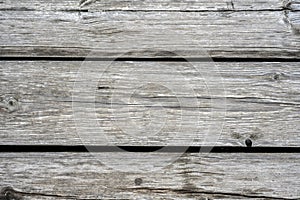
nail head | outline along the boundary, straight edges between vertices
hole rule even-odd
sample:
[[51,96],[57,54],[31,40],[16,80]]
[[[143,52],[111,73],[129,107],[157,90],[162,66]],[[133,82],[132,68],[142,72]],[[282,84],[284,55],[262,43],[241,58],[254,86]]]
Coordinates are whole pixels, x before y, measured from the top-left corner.
[[141,178],[136,178],[134,182],[135,182],[135,185],[141,185],[143,181]]
[[251,147],[252,145],[252,143],[251,138],[250,140],[249,138],[245,140],[245,143],[247,147]]

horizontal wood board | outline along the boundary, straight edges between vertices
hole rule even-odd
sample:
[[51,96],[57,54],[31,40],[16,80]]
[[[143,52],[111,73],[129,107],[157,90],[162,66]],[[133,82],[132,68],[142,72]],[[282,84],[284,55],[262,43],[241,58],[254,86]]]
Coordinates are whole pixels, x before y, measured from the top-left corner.
[[[252,138],[254,146],[299,146],[299,80],[300,73],[298,63],[229,63],[195,62],[191,63],[177,62],[116,62],[90,61],[80,62],[58,61],[2,61],[0,67],[1,92],[0,113],[1,122],[0,131],[2,145],[11,144],[17,144],[92,145],[192,145],[217,145],[244,146],[245,139]],[[87,82],[79,78],[79,72],[89,68],[93,79]]]
[[5,10],[62,10],[66,11],[79,10],[85,11],[86,10],[90,11],[113,10],[121,10],[134,11],[138,10],[149,11],[196,11],[208,11],[231,10],[237,11],[242,10],[276,10],[284,8],[289,8],[293,5],[297,5],[298,0],[294,1],[270,0],[262,0],[258,1],[248,0],[217,0],[213,1],[205,0],[199,0],[195,1],[193,0],[185,1],[181,0],[177,1],[165,0],[152,0],[142,1],[134,0],[130,1],[122,0],[117,1],[117,0],[102,1],[96,0],[68,0],[64,1],[54,0],[49,1],[45,0],[24,0],[18,3],[14,1],[10,0],[4,0],[0,5],[0,9]]
[[[22,199],[196,199],[300,199],[299,164],[299,154],[219,154],[215,155],[205,154],[184,154],[173,163],[158,171],[148,171],[151,167],[148,154],[142,155],[121,153],[116,157],[110,154],[100,153],[102,159],[109,159],[116,165],[104,165],[105,161],[86,153],[80,154],[65,153],[53,154],[26,153],[20,154],[0,154],[0,180],[2,189],[8,186],[21,193]],[[162,160],[166,159],[171,155],[165,154],[157,155]],[[129,168],[138,170],[135,172],[125,172]],[[143,172],[138,172],[139,167],[144,168]],[[115,168],[126,170],[116,172]]]
[[[299,3],[283,3],[283,10],[251,10],[229,11],[187,12],[147,11],[139,10],[131,12],[125,10],[105,11],[59,11],[54,9],[46,10],[16,10],[5,9],[1,11],[0,24],[2,32],[0,38],[0,53],[2,57],[37,57],[41,56],[52,57],[85,57],[96,49],[98,49],[97,57],[118,57],[125,53],[131,57],[201,57],[205,56],[237,58],[288,58],[295,59],[299,58],[299,13],[296,8]],[[165,51],[170,51],[174,54],[164,54]]]

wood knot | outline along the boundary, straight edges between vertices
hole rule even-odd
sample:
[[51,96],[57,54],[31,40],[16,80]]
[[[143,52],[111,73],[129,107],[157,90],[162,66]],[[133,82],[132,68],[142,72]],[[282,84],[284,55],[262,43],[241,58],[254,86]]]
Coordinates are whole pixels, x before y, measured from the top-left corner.
[[16,98],[9,96],[10,97],[5,97],[0,99],[1,100],[0,103],[0,109],[4,110],[11,113],[11,112],[15,112],[15,111],[19,110],[20,106],[20,104],[17,98]]
[[273,77],[273,80],[279,80],[281,76],[281,74],[279,73],[275,73]]
[[274,72],[266,74],[266,78],[269,80],[274,81],[278,81],[288,78],[288,76],[281,72]]
[[9,187],[5,187],[1,189],[0,196],[0,200],[23,200],[23,197],[11,187],[7,186]]

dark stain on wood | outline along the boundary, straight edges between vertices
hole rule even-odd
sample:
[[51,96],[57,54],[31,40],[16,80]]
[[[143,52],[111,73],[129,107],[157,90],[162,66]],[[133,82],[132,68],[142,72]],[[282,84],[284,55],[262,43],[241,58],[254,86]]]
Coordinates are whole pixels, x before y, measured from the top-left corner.
[[[184,164],[182,169],[182,173],[180,173],[183,179],[183,185],[181,190],[184,191],[194,191],[198,190],[198,188],[192,181],[192,176],[194,175],[190,174],[194,172],[192,171],[197,171],[194,173],[198,174],[198,175],[201,180],[202,177],[200,175],[201,173],[199,168],[198,170],[189,168],[189,163],[190,165],[191,159],[188,157],[186,156],[181,160]],[[187,192],[187,197],[191,198],[195,198],[193,197],[195,196]],[[200,165],[199,166],[200,168]]]

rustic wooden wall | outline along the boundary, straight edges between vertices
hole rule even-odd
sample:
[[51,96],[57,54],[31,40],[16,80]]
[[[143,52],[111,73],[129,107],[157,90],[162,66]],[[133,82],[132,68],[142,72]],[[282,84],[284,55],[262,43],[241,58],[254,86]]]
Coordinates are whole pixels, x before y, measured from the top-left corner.
[[[97,0],[24,0],[20,1],[2,0],[0,4],[0,80],[1,84],[0,97],[0,184],[1,190],[0,199],[300,199],[300,156],[299,152],[300,140],[300,89],[300,2],[296,0],[148,0],[144,1],[111,0],[107,1]],[[118,146],[132,146],[143,150],[155,146],[219,146],[218,153],[174,152],[137,153],[127,152],[89,152],[78,150],[84,145],[107,147]],[[89,89],[79,90],[76,98],[76,84],[85,88],[85,83],[78,81],[78,72],[86,66],[90,66],[91,84],[97,83],[94,91],[95,98],[89,99]],[[169,86],[179,92],[175,95],[170,88],[144,84],[150,77],[157,77],[161,86]],[[99,130],[91,127],[96,120],[105,137],[99,134]],[[146,127],[143,135],[136,136],[137,127]],[[163,134],[150,134],[164,124]],[[164,161],[169,163],[161,169],[150,171]],[[245,147],[246,138],[252,141],[252,147]],[[112,121],[113,116],[121,121],[117,125]],[[101,71],[100,65],[111,67]],[[149,117],[155,121],[148,127]],[[95,120],[88,118],[95,112]],[[167,124],[162,113],[167,113]],[[127,97],[131,98],[131,102],[125,102]],[[128,115],[135,123],[128,121]],[[189,81],[187,89],[184,81]],[[74,105],[79,113],[74,112]]]

